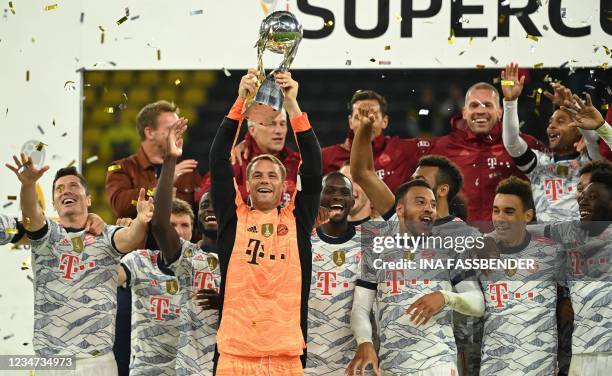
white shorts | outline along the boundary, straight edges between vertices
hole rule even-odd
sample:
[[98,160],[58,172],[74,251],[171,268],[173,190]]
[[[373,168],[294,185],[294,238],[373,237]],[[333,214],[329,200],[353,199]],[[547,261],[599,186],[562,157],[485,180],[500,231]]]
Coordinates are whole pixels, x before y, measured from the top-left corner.
[[113,352],[112,351],[107,354],[95,357],[81,358],[76,358],[75,362],[76,366],[76,370],[36,370],[34,374],[36,376],[118,376],[117,366]]
[[569,376],[609,376],[612,371],[612,353],[595,353],[591,354],[573,354],[571,360],[569,371]]
[[[436,366],[425,370],[409,374],[409,376],[458,376],[459,374],[456,366],[449,364],[444,364],[442,365]],[[382,371],[382,376],[400,376],[393,373],[386,371]],[[406,375],[401,376],[408,376],[408,374],[404,374]]]

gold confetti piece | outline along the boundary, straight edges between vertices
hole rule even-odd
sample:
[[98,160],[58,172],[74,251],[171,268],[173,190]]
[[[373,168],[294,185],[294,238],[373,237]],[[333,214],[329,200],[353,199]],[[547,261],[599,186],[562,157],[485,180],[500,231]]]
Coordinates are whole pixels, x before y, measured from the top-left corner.
[[526,38],[534,41],[537,42],[539,41],[539,38],[535,36],[528,34],[527,34]]
[[514,81],[510,80],[501,80],[501,85],[504,86],[513,86],[515,85]]
[[602,47],[604,48],[606,54],[609,55],[611,54],[611,52],[609,48],[607,46],[603,45]]
[[190,12],[190,16],[199,15],[203,14],[203,10],[201,9],[197,10],[193,10]]
[[42,134],[44,135],[45,133],[43,129],[40,125],[37,125],[37,128],[41,133]]
[[177,86],[181,84],[181,80],[177,78],[174,82],[175,86]]
[[101,32],[105,32],[105,28],[104,30],[103,26],[99,25],[98,27]]
[[390,45],[386,45],[385,47],[384,45],[384,50],[387,51],[391,49],[391,46]]
[[541,88],[538,88],[536,92],[537,92],[536,97],[535,108],[534,112],[539,116],[540,115],[539,108],[541,100],[541,95],[543,91]]
[[494,64],[498,64],[499,63],[498,59],[497,59],[493,56],[491,56],[490,59]]
[[391,61],[378,61],[378,64],[381,65],[391,65]]
[[501,79],[500,77],[496,77],[494,78],[493,78],[492,82],[495,84],[500,83]]
[[601,109],[604,110],[608,110],[609,108],[609,107],[608,103],[605,103],[601,105]]
[[500,23],[500,24],[505,22],[505,15],[500,15],[498,19],[498,23]]
[[467,51],[464,50],[460,52],[459,55],[460,56],[461,56]]
[[108,173],[109,172],[112,172],[118,170],[120,170],[122,168],[121,165],[114,164],[116,165],[112,165],[107,168]]
[[473,36],[472,38],[471,36],[468,41],[468,46],[471,46],[474,40]]
[[349,66],[353,63],[352,62],[351,60],[346,60],[345,65]]
[[64,83],[64,90],[67,91],[75,91],[76,89],[76,83],[73,81],[69,80]]
[[334,24],[333,20],[328,20],[330,21],[325,22],[325,26],[326,26],[330,27],[334,25]]
[[479,64],[478,64],[475,66],[479,69],[484,69],[485,67],[485,65]]
[[497,38],[497,36],[494,36],[491,41],[492,42],[494,42]]
[[544,65],[544,63],[537,63],[539,64],[535,64],[534,67],[534,68],[538,69],[543,67]]
[[86,164],[90,164],[98,160],[98,156],[97,155],[93,155],[95,156],[90,157],[87,159],[86,160]]
[[429,115],[429,110],[427,109],[420,109],[418,114],[420,115],[418,116],[425,116]]
[[9,1],[9,7],[12,14],[14,15],[16,14],[14,6],[13,7],[13,2],[11,1]]
[[28,69],[26,72],[26,81],[29,81],[30,79],[30,72]]
[[151,189],[147,189],[146,194],[147,196],[152,197],[153,197],[155,193],[155,189],[153,188],[149,188]]
[[158,61],[161,60],[161,50],[159,49],[157,49],[157,59]]
[[105,112],[109,114],[110,114],[114,113],[114,108],[112,107],[107,107],[104,109],[104,113]]
[[128,17],[126,16],[121,17],[118,21],[117,19],[116,23],[117,25],[121,25],[123,23],[128,20]]
[[538,91],[536,92],[540,94],[544,91],[543,90],[542,88],[539,88],[535,91]]
[[601,65],[597,67],[600,68],[604,70],[607,70],[608,68],[608,64],[610,63],[606,62]]
[[12,203],[14,202],[9,202],[5,204],[4,203],[3,208],[6,208],[14,204]]
[[402,18],[400,14],[397,14],[394,16],[397,21],[401,22],[403,18]]
[[9,195],[8,197],[7,195],[7,200],[13,200],[11,201],[17,200],[17,196],[13,195]]
[[67,136],[67,134],[69,133],[65,132],[60,136],[63,137]]
[[47,11],[55,10],[58,6],[58,4],[53,4],[45,6],[44,10]]
[[451,29],[451,31],[450,35],[447,40],[449,45],[450,45],[454,44],[455,36],[454,29]]
[[67,166],[67,167],[71,167],[75,165],[76,164],[76,160],[72,160]]
[[223,67],[222,69],[224,73],[224,74],[226,77],[230,77],[231,75],[231,73],[227,68]]
[[101,33],[100,36],[100,44],[104,44],[105,36],[105,30],[100,24],[98,27]]
[[376,62],[376,59],[372,58],[370,58],[369,61],[372,62]]
[[543,25],[543,29],[546,31],[550,30],[549,29],[547,25]]
[[131,200],[131,205],[133,206],[137,206],[137,202],[138,204],[137,200]]
[[7,230],[6,228],[6,233],[9,234],[16,234],[18,233],[18,229],[12,228],[8,228]]
[[39,142],[37,146],[36,145],[36,150],[38,151],[42,151],[42,150],[45,146],[49,146],[48,145],[42,142]]
[[27,231],[28,230],[31,228],[31,219],[28,217],[24,217],[23,222],[24,227]]

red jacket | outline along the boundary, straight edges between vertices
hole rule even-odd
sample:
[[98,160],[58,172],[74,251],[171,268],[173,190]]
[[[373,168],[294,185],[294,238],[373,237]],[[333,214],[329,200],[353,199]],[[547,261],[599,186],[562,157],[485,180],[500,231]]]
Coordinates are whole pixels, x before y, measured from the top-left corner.
[[[429,141],[423,141],[420,139],[402,139],[396,136],[386,136],[382,134],[373,140],[372,144],[374,156],[374,166],[378,175],[382,178],[389,188],[394,192],[403,183],[410,179],[415,169],[419,158],[423,155],[429,145]],[[344,143],[330,146],[322,148],[323,166],[323,174],[339,170],[342,166],[344,162],[350,160],[350,151],[354,134],[352,129]]]
[[[485,136],[474,134],[467,126],[462,117],[458,116],[451,120],[452,131],[447,135],[432,139],[428,154],[444,155],[455,163],[463,173],[464,183],[462,192],[468,201],[468,220],[473,221],[490,221],[491,217],[495,188],[500,181],[512,175],[528,180],[524,174],[515,166],[512,159],[505,149],[502,140],[502,128],[501,123],[496,124],[489,134]],[[544,150],[544,145],[533,137],[525,134],[520,135],[526,141],[529,147],[533,149]]]
[[[283,198],[283,202],[288,202],[295,189],[297,176],[300,160],[300,154],[294,151],[285,146],[281,152],[275,156],[281,160],[287,170],[287,189]],[[249,151],[249,157],[247,161],[243,161],[242,166],[238,164],[233,165],[233,173],[240,192],[245,203],[249,195],[246,190],[246,169],[249,162],[255,157],[264,153],[259,149],[256,143],[252,138],[248,132],[244,142]],[[211,181],[210,172],[207,172],[201,181],[200,188],[195,193],[195,200],[198,204],[202,195],[206,192],[210,190]]]

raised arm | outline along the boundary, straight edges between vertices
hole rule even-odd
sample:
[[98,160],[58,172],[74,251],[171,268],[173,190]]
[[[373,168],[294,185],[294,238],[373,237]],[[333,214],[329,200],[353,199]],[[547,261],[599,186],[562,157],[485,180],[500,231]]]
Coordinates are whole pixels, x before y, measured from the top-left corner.
[[247,74],[242,77],[239,87],[238,93],[238,97],[218,129],[211,147],[209,163],[210,167],[211,186],[210,190],[220,231],[227,224],[229,219],[235,214],[233,207],[236,193],[233,178],[233,171],[230,159],[231,150],[239,130],[239,126],[243,119],[242,112],[246,98],[255,93],[256,89],[257,71],[253,69],[249,69]]
[[[503,105],[504,109],[503,120],[503,128],[502,137],[504,146],[512,158],[518,158],[526,154],[529,148],[526,142],[520,137],[518,112],[517,107],[518,99],[523,89],[525,76],[518,78],[518,64],[512,63],[507,65],[505,70],[501,72],[502,84],[502,91],[504,96]],[[517,163],[518,167],[522,170],[526,167],[526,163]],[[532,158],[527,162],[532,163]],[[535,159],[535,155],[531,156]]]
[[137,215],[136,217],[129,227],[118,229],[114,235],[114,242],[117,250],[122,253],[127,253],[134,250],[143,243],[148,229],[148,224],[152,218],[154,209],[153,204],[153,199],[149,198],[145,198],[145,189],[141,188],[140,190],[136,207],[137,211]]
[[15,165],[6,164],[7,168],[14,172],[21,183],[20,202],[24,223],[24,227],[30,232],[34,232],[43,228],[45,224],[45,218],[43,210],[38,202],[38,197],[36,191],[36,183],[43,174],[49,169],[48,165],[44,166],[38,170],[34,165],[31,157],[21,153],[20,159],[15,156],[13,158]]
[[362,106],[359,109],[357,121],[360,123],[355,134],[351,149],[350,160],[350,170],[353,180],[361,186],[374,208],[379,213],[388,213],[395,205],[395,198],[393,193],[376,173],[374,168],[373,153],[371,139],[373,132],[374,113],[371,108]]
[[568,124],[572,127],[578,127],[587,142],[588,153],[592,160],[601,159],[597,145],[598,137],[601,137],[608,145],[612,150],[612,127],[607,123],[602,115],[593,105],[590,95],[586,93],[586,100],[582,100],[579,96],[575,95],[565,100],[561,108],[572,116],[572,123]]
[[151,230],[154,238],[163,255],[164,261],[168,264],[172,263],[178,258],[180,246],[180,237],[170,223],[173,195],[173,182],[177,160],[182,155],[183,139],[183,135],[187,127],[187,120],[182,118],[175,122],[170,129],[167,140],[167,152],[164,158],[155,196],[154,200],[155,204],[155,208],[151,222]]

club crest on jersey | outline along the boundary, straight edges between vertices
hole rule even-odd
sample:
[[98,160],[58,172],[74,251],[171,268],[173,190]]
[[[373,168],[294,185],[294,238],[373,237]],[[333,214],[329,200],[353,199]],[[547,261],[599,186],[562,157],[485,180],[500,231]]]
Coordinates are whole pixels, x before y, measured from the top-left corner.
[[563,165],[557,165],[556,168],[556,175],[563,177],[565,177],[569,175],[569,166]]
[[208,256],[207,259],[207,261],[209,268],[211,271],[216,269],[218,264],[218,259],[213,256]]
[[403,257],[405,260],[412,261],[415,259],[415,253],[409,250],[405,250],[403,254]]
[[74,237],[72,238],[71,239],[72,247],[73,251],[79,253],[83,252],[84,248],[83,240],[79,237]]
[[261,232],[264,237],[270,237],[273,233],[273,224],[267,223],[269,224],[264,224],[263,223]]
[[505,269],[505,274],[509,277],[511,277],[515,275],[517,271],[517,269],[516,268],[512,268],[510,269]]
[[277,235],[280,236],[284,236],[288,234],[288,227],[284,224],[279,224],[277,228]]
[[174,280],[170,280],[166,281],[166,290],[169,294],[174,295],[178,292],[179,288],[179,285],[177,280],[173,279]]
[[332,255],[332,259],[337,266],[342,266],[345,262],[345,260],[346,256],[345,251],[341,250],[337,251],[334,251]]
[[192,249],[188,248],[186,250],[185,248],[184,255],[186,257],[191,257],[193,256],[193,252]]

